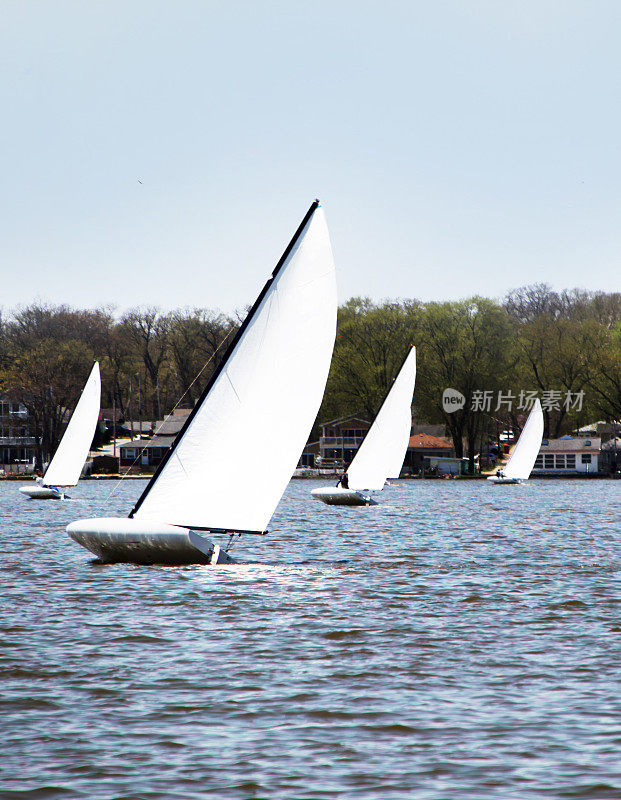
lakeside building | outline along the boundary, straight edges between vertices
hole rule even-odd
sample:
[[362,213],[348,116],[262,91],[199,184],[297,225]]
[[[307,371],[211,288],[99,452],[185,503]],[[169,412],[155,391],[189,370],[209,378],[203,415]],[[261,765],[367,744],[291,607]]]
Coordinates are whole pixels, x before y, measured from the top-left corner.
[[[167,453],[190,413],[190,409],[177,409],[165,420],[156,422],[154,426],[156,433],[149,438],[139,438],[121,443],[119,448],[120,468],[137,466],[144,467],[157,467]],[[143,432],[152,423],[142,422]],[[135,427],[134,434],[135,436],[139,427]],[[132,428],[140,424],[132,423]]]
[[[452,441],[442,436],[436,435],[419,430],[417,428],[437,428],[443,426],[414,426],[405,457],[403,469],[408,474],[420,474],[422,469],[438,468],[440,461],[443,465],[442,470],[450,460],[450,462],[455,461],[455,451]],[[452,466],[444,471],[452,473],[454,470]]]
[[28,411],[23,403],[0,396],[0,473],[5,474],[14,473],[31,472],[35,470],[36,447],[37,442],[32,430]]
[[[313,466],[341,470],[351,463],[371,424],[372,423],[356,415],[329,421],[321,425],[321,435],[317,444],[318,453],[315,457]],[[306,447],[303,453],[310,455]]]
[[319,440],[312,442],[308,442],[301,455],[297,467],[299,469],[313,469],[317,467],[319,463],[317,459],[320,453],[320,445]]
[[455,457],[441,456],[433,457],[427,457],[425,464],[425,469],[429,469],[430,473],[439,477],[468,475],[469,460],[468,457]]
[[[298,469],[314,469],[342,471],[351,463],[371,425],[370,421],[358,416],[349,416],[328,421],[320,425],[321,435],[317,441],[307,443],[298,462]],[[454,457],[455,453],[452,442],[443,436],[445,430],[443,425],[414,425],[411,429],[411,434],[402,469],[406,474],[419,474],[422,468],[430,468],[429,457]]]
[[542,444],[533,469],[533,474],[545,474],[598,473],[600,466],[601,439],[599,437],[581,438],[566,436],[559,439],[543,439]]

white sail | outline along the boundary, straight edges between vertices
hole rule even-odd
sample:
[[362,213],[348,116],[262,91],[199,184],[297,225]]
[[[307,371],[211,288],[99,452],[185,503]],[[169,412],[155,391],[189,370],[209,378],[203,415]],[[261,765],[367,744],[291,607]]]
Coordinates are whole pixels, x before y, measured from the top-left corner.
[[43,483],[52,486],[74,486],[78,482],[92,442],[96,427],[100,409],[101,388],[99,364],[95,361],[88,379],[58,447],[43,477]]
[[349,489],[362,490],[381,490],[387,478],[399,476],[409,441],[411,426],[411,409],[416,373],[416,348],[412,347],[373,423],[363,441],[347,471]]
[[528,480],[537,456],[540,451],[544,427],[543,413],[540,401],[536,399],[519,438],[503,471],[504,477],[521,480]]
[[173,451],[136,506],[132,518],[198,529],[240,531],[264,531],[294,470],[316,416],[325,389],[335,337],[337,304],[334,263],[323,209],[313,206],[265,290],[249,317],[235,345],[200,404],[175,443]]

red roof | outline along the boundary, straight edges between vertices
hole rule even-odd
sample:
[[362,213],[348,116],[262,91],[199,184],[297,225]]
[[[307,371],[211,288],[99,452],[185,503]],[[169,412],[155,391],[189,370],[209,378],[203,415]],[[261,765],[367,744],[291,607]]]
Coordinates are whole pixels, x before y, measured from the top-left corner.
[[451,449],[453,445],[451,440],[445,438],[423,433],[420,433],[410,437],[408,448],[434,448]]

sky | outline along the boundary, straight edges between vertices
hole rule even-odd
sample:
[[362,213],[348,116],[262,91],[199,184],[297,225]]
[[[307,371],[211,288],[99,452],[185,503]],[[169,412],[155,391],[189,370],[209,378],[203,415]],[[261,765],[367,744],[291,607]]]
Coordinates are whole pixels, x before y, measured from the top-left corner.
[[555,288],[621,291],[621,50],[621,4],[616,0],[460,0],[335,0],[308,2],[269,0],[4,0],[0,5],[0,307],[4,312],[35,301],[81,308],[155,306],[165,309],[199,307],[231,312],[252,303],[315,196],[323,202],[331,233],[341,303],[352,296],[449,300],[480,294],[500,298],[518,286],[546,281]]

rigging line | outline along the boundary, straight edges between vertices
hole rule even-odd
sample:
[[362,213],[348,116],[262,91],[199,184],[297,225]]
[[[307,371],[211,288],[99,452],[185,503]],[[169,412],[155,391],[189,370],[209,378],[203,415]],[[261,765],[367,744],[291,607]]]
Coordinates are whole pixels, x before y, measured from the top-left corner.
[[[169,419],[173,416],[174,412],[196,382],[214,358],[234,330],[230,329],[215,350],[177,401],[170,413],[165,417],[161,424],[153,434],[151,438],[157,436]],[[99,511],[102,511],[107,505],[114,494],[141,457],[142,451],[137,454],[132,462],[114,485],[108,495],[99,506]],[[116,419],[114,423],[116,426]]]
[[[230,534],[230,538],[225,549],[226,554],[227,553],[234,548],[233,547],[241,538],[242,534],[240,533],[235,534],[235,532],[234,532]],[[234,538],[236,534],[237,536],[237,542],[234,541]]]

